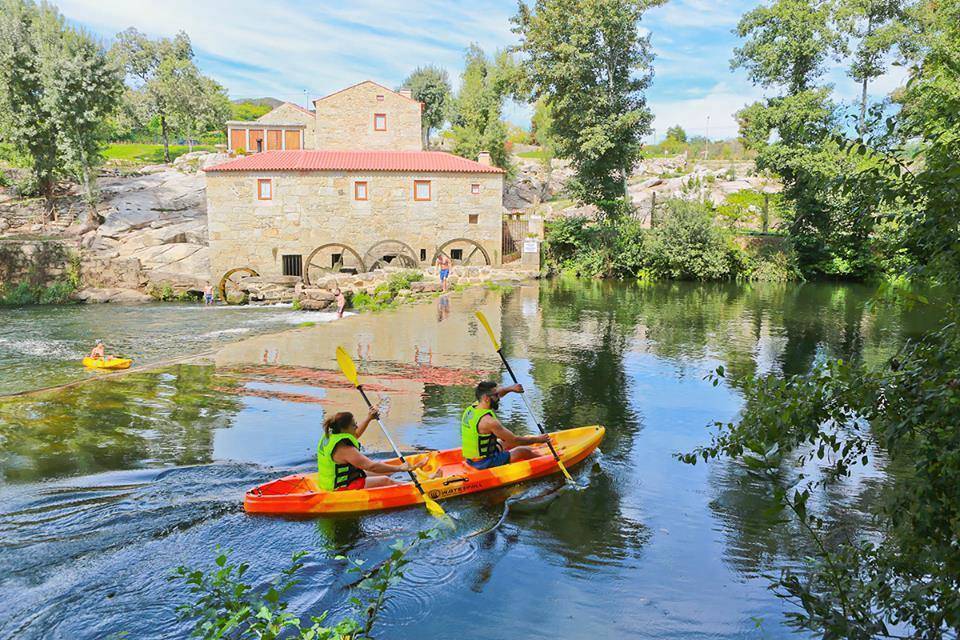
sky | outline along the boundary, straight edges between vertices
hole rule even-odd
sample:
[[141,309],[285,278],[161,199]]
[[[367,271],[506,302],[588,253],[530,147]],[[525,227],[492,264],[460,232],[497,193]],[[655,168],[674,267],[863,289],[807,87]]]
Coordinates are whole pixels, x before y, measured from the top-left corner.
[[[458,86],[465,48],[474,41],[487,52],[517,44],[509,20],[516,12],[516,0],[349,0],[343,3],[320,0],[166,0],[157,3],[134,0],[54,0],[69,21],[88,30],[110,44],[116,33],[131,26],[154,37],[170,37],[182,29],[190,36],[200,69],[226,87],[231,98],[270,97],[302,104],[367,78],[394,88],[418,65],[433,64],[443,67]],[[734,114],[739,108],[764,96],[762,91],[751,85],[743,71],[731,72],[728,62],[739,39],[731,32],[742,14],[759,4],[756,0],[672,0],[647,12],[640,26],[651,34],[655,75],[647,94],[657,141],[663,138],[667,127],[679,124],[691,135],[709,135],[711,139],[730,138],[738,134]],[[858,89],[838,66],[828,75],[841,99],[854,100]],[[523,126],[529,125],[530,108],[513,103],[506,108],[505,118]],[[883,95],[899,85],[903,76],[895,70],[875,83],[873,94]]]

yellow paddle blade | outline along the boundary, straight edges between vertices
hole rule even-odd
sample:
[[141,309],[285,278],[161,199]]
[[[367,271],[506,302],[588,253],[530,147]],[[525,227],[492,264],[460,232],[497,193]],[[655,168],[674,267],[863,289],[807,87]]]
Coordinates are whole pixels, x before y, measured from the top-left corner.
[[343,373],[354,386],[358,386],[358,375],[356,367],[351,357],[342,346],[338,346],[336,350],[336,359]]
[[442,521],[447,525],[453,528],[452,520],[447,515],[440,505],[424,493],[425,505],[429,513]]
[[573,480],[570,474],[563,463],[559,458],[557,461],[560,469],[568,481],[573,482]]
[[478,310],[475,314],[478,320],[482,325],[484,327],[492,342],[495,350],[499,351],[500,347],[498,343],[497,339],[490,325],[482,312]]

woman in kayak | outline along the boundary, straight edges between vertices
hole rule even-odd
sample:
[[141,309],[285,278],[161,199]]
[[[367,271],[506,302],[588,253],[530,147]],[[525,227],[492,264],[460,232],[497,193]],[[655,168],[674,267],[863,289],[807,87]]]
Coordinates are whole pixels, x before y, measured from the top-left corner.
[[483,470],[535,457],[538,452],[529,445],[549,442],[549,435],[518,436],[502,425],[495,413],[503,396],[510,392],[523,393],[523,387],[519,384],[500,388],[495,382],[486,381],[478,384],[475,390],[476,403],[466,408],[461,419],[462,454],[466,462],[475,469]]
[[[393,473],[418,469],[426,464],[425,459],[415,463],[388,464],[371,460],[361,453],[358,439],[365,431],[371,420],[378,418],[378,408],[373,405],[365,417],[358,423],[351,412],[338,412],[324,421],[324,435],[318,445],[318,480],[320,488],[326,491],[350,490],[381,487],[398,483],[387,475]],[[368,477],[367,473],[380,475]]]

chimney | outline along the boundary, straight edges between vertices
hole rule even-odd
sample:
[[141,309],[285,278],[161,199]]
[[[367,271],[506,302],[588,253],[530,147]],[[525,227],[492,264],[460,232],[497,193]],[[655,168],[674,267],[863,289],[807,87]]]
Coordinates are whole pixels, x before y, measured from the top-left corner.
[[481,151],[478,155],[477,160],[478,163],[483,165],[490,166],[492,165],[491,157],[489,152],[485,151]]
[[409,88],[402,88],[397,92],[401,95],[408,98],[412,99],[412,90]]

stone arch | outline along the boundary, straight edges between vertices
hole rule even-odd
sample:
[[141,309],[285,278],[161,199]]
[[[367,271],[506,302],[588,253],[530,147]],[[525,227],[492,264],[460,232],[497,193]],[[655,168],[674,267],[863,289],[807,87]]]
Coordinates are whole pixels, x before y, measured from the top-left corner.
[[[324,275],[337,274],[345,271],[359,273],[367,270],[364,261],[358,252],[350,246],[342,243],[327,243],[316,248],[310,253],[303,266],[303,279],[307,285],[318,281]],[[324,258],[331,258],[325,261]]]

